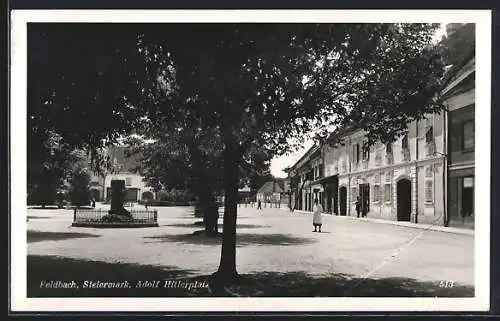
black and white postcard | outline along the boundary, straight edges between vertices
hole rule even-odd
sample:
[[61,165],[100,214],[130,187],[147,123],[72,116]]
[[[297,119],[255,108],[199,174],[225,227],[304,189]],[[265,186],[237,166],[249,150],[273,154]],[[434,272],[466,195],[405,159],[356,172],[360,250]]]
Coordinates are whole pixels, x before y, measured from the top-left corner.
[[10,108],[11,202],[11,311],[430,311],[488,311],[490,302],[490,196],[491,12],[487,10],[44,10],[12,10],[11,15],[11,104]]

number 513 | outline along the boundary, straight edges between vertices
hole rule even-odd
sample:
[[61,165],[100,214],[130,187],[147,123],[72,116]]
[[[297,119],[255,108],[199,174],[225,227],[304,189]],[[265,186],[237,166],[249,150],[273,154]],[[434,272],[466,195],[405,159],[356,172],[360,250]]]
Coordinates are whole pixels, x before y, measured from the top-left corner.
[[453,281],[440,281],[439,283],[439,287],[442,288],[452,288],[455,284],[455,282]]

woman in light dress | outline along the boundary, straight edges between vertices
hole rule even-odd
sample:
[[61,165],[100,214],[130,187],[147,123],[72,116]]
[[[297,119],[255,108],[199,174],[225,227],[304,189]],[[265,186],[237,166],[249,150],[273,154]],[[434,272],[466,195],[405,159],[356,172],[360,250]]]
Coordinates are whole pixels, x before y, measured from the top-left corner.
[[[318,200],[316,198],[314,202],[313,213],[313,221],[314,231],[312,232],[321,232],[322,222],[322,215],[323,209],[321,205],[322,204],[318,204]],[[319,227],[319,231],[318,229]]]

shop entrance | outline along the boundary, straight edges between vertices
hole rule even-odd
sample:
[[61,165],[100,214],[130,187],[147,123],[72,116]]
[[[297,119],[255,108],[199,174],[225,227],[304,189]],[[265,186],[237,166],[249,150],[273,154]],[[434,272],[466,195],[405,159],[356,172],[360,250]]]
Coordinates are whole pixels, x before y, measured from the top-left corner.
[[339,188],[339,211],[341,216],[346,216],[347,212],[347,188],[343,186]]
[[407,179],[402,179],[397,182],[397,221],[410,221],[411,211],[411,181]]

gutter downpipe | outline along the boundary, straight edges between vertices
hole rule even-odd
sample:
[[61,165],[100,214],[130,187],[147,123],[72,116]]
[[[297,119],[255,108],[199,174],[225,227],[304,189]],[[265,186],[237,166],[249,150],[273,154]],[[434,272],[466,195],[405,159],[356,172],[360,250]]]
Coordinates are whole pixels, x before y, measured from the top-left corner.
[[415,165],[415,185],[416,190],[415,211],[415,224],[418,224],[418,170],[419,150],[419,134],[418,130],[419,126],[419,120],[417,120],[416,125],[416,146]]
[[443,171],[442,175],[443,179],[443,185],[444,189],[443,194],[443,222],[445,227],[449,227],[448,206],[447,202],[448,198],[448,186],[447,182],[448,172],[447,164],[448,160],[447,156],[448,152],[447,147],[448,134],[447,121],[447,116],[448,110],[446,106],[444,106],[443,117]]
[[[351,145],[351,138],[352,137],[348,136],[348,146],[346,151],[348,164],[349,164],[348,171],[348,181],[349,195],[350,195],[352,191],[351,182],[352,178],[351,171],[351,156],[350,152],[352,152]],[[347,211],[347,215],[350,216],[351,216],[351,206],[352,198],[351,200],[352,194],[351,197],[350,196],[349,201],[346,200]]]

